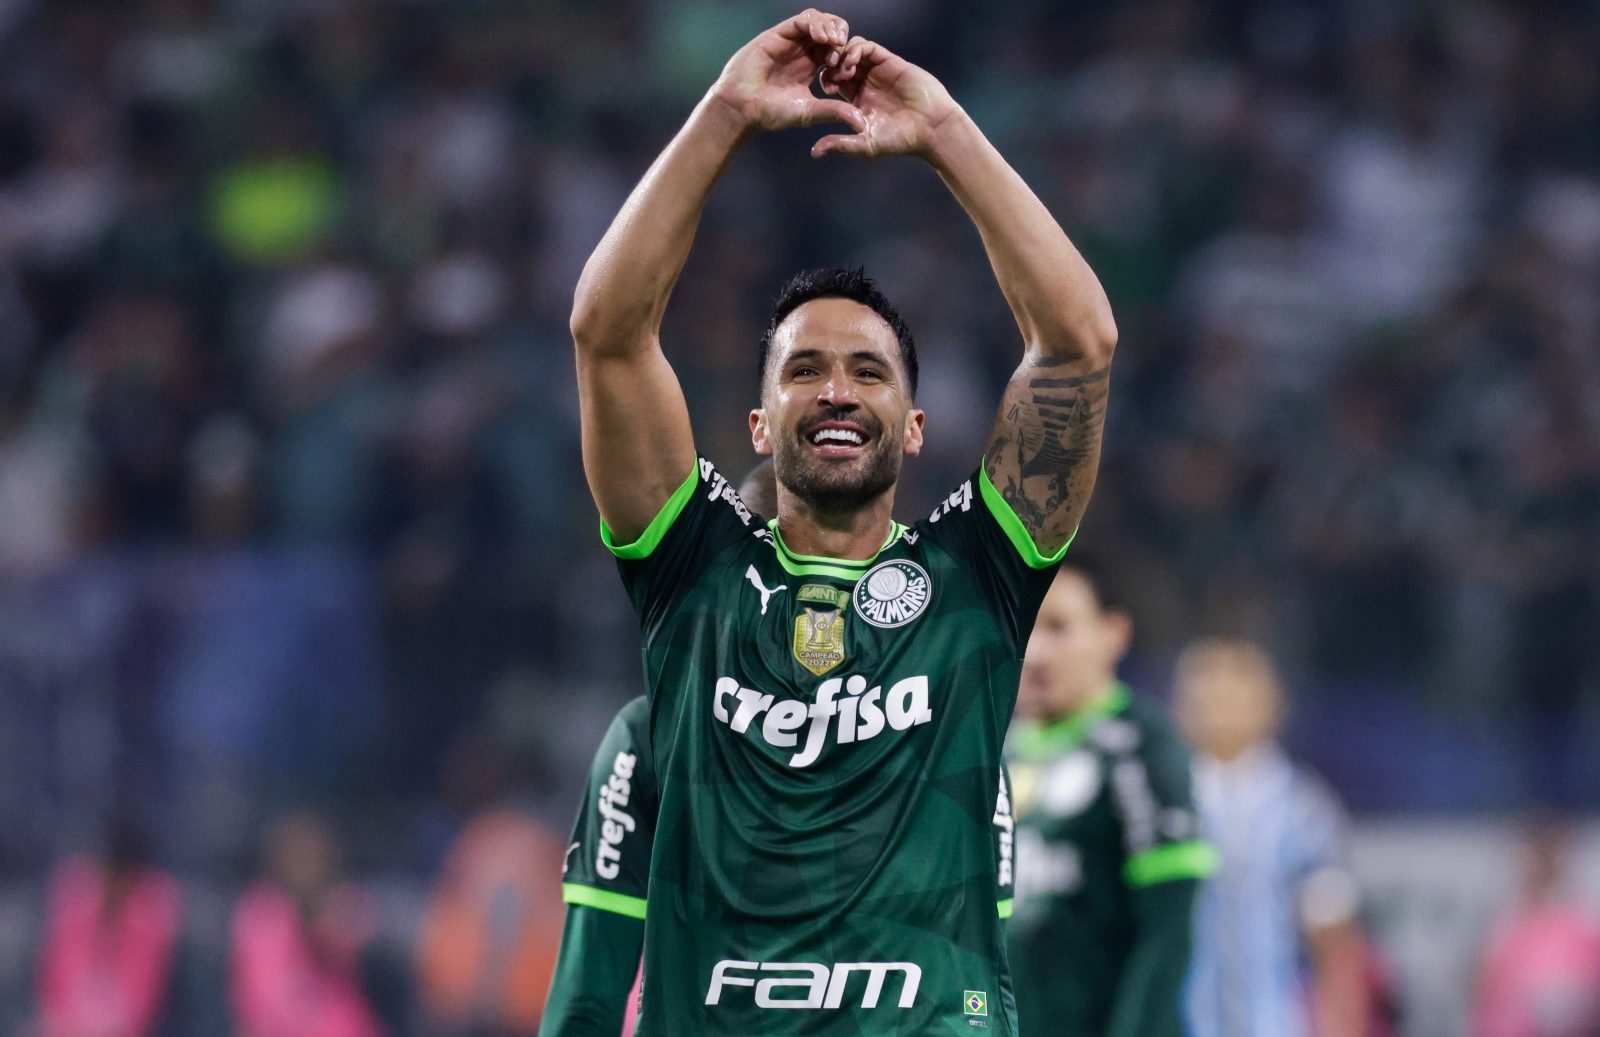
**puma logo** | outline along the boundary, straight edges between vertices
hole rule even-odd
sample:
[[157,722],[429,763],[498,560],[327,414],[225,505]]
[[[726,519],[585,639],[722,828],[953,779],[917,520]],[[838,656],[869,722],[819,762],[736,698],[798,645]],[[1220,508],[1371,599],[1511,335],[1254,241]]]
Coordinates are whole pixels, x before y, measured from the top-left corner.
[[753,564],[747,568],[746,577],[761,595],[761,615],[766,615],[769,600],[772,595],[787,589],[787,585],[782,585],[769,589],[762,584],[757,570]]

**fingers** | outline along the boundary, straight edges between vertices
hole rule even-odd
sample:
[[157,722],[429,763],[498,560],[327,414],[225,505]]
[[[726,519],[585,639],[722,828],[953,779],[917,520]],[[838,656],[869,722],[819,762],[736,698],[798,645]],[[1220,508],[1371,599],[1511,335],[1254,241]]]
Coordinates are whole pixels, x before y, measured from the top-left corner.
[[785,38],[801,44],[819,45],[834,48],[843,48],[849,40],[849,26],[844,19],[812,9],[808,9],[776,27],[779,34]]
[[831,61],[821,75],[820,84],[825,94],[841,96],[852,101],[856,100],[862,85],[873,70],[894,59],[895,55],[877,43],[858,36],[850,39],[844,48],[839,52],[837,61]]
[[840,122],[849,126],[858,134],[864,131],[867,127],[866,119],[858,109],[844,101],[812,98],[806,107],[801,124],[807,126],[830,122]]
[[872,41],[858,36],[852,38],[844,45],[840,62],[835,71],[835,77],[844,80],[854,79],[859,75],[864,75],[893,56],[887,49]]
[[829,154],[837,154],[870,158],[873,154],[871,142],[862,132],[851,134],[830,134],[818,140],[811,149],[812,158],[819,158]]

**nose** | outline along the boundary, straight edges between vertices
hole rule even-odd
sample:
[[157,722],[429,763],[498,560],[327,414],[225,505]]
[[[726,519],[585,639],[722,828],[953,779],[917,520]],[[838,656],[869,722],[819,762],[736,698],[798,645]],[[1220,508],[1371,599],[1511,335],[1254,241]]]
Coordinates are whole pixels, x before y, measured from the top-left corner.
[[855,385],[846,371],[841,367],[837,366],[831,369],[828,376],[819,388],[818,402],[824,405],[842,409],[854,409],[859,403]]

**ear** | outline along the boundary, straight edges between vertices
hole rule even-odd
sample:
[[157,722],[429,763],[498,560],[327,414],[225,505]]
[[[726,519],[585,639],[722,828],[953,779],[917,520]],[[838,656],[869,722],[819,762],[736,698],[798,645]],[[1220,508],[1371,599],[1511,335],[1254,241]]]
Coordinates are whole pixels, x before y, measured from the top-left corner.
[[1121,662],[1130,651],[1133,628],[1131,615],[1125,611],[1115,610],[1105,614],[1103,621],[1106,625],[1111,651],[1111,660],[1114,665]]
[[749,411],[749,421],[752,443],[756,454],[760,456],[772,456],[773,450],[765,410],[760,408]]
[[913,457],[920,455],[924,440],[925,411],[912,407],[907,414],[902,439],[904,456]]

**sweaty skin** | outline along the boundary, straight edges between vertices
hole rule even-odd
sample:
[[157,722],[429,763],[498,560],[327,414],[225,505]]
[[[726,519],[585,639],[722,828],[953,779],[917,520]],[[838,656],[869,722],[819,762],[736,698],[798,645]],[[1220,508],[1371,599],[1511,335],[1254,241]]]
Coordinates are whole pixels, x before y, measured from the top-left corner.
[[[765,31],[740,50],[630,196],[585,267],[572,307],[584,464],[607,542],[641,624],[662,809],[650,870],[643,1033],[851,1032],[874,1037],[992,1018],[999,1033],[1012,1033],[999,909],[987,903],[1000,886],[990,821],[1022,648],[1047,582],[1084,513],[1097,466],[1115,329],[1103,290],[1054,219],[934,76],[870,41],[850,36],[845,20],[810,9]],[[892,521],[900,461],[920,451],[924,424],[893,329],[867,305],[831,297],[800,305],[778,325],[750,431],[755,452],[772,456],[777,478],[776,523],[761,528],[710,461],[697,457],[684,395],[660,343],[661,320],[710,192],[743,142],[757,132],[825,122],[850,131],[822,136],[813,156],[919,157],[938,174],[974,223],[1022,336],[1020,361],[999,408],[981,466],[926,519],[908,527]],[[849,1016],[802,1015],[847,1005]],[[819,75],[830,97],[811,95]]]
[[[824,135],[812,148],[813,156],[919,157],[935,170],[974,222],[1022,337],[1023,355],[1002,400],[984,456],[988,476],[1045,555],[1067,543],[1081,518],[1095,479],[1116,330],[1103,289],[1053,217],[935,77],[872,41],[850,36],[844,19],[810,9],[766,31],[741,49],[631,195],[588,262],[577,288],[570,325],[576,346],[585,471],[602,518],[618,542],[630,542],[643,532],[691,469],[695,454],[687,406],[659,338],[661,320],[711,190],[742,143],[757,132],[836,121],[854,132]],[[850,559],[871,557],[890,529],[894,482],[871,494],[808,501],[790,489],[803,466],[827,474],[816,462],[841,462],[835,480],[861,486],[866,469],[880,470],[885,451],[910,456],[920,451],[924,418],[909,396],[890,329],[864,306],[841,300],[818,300],[796,309],[781,329],[761,407],[751,418],[753,446],[779,463],[778,519],[786,541],[799,553]],[[852,411],[877,438],[863,448],[818,447],[800,441],[801,431],[838,415],[840,407]],[[809,86],[823,71],[828,98],[813,97]]]

